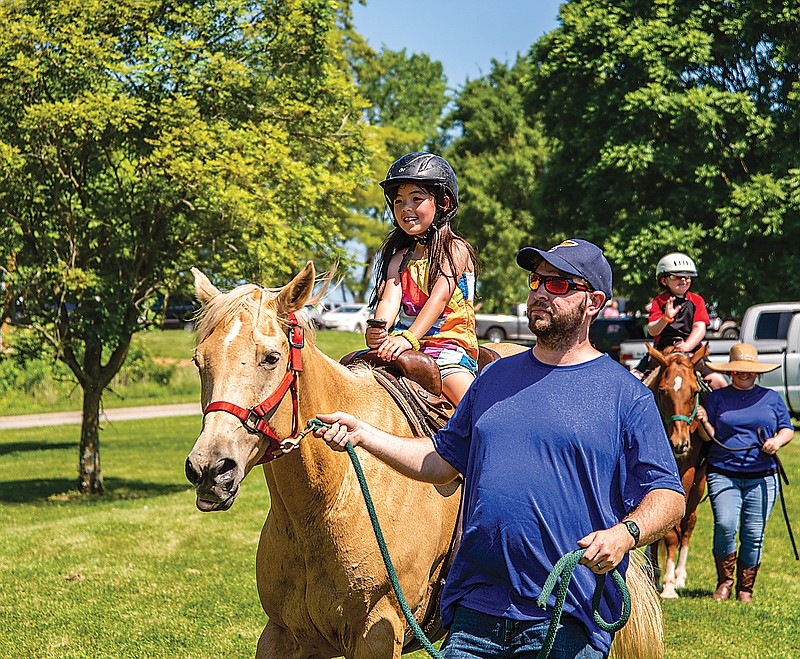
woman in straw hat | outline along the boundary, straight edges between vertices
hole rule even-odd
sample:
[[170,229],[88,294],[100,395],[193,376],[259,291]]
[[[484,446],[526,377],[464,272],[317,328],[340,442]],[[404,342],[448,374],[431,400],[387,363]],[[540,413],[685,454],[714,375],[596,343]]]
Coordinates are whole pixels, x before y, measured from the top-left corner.
[[[775,453],[793,438],[793,430],[790,415],[783,400],[775,391],[756,385],[758,375],[777,369],[778,365],[759,363],[756,347],[741,342],[731,347],[728,363],[708,363],[709,368],[730,376],[732,382],[730,386],[713,391],[708,395],[705,408],[699,407],[697,416],[709,441],[713,441],[708,457],[708,487],[714,518],[713,552],[717,570],[718,584],[713,599],[728,600],[733,588],[735,567],[737,597],[739,601],[750,603],[756,575],[760,565],[765,526],[778,493],[779,479]],[[736,542],[737,528],[740,543],[737,561]]]

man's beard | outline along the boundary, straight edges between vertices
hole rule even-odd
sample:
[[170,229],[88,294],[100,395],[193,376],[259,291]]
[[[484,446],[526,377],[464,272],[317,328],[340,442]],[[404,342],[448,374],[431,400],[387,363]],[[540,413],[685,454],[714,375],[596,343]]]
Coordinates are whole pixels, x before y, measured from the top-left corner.
[[583,323],[584,315],[587,305],[587,300],[585,296],[583,300],[578,307],[568,311],[556,312],[552,306],[548,306],[549,315],[531,318],[529,322],[529,329],[536,335],[538,344],[547,349],[557,351],[563,351],[575,345],[578,341]]

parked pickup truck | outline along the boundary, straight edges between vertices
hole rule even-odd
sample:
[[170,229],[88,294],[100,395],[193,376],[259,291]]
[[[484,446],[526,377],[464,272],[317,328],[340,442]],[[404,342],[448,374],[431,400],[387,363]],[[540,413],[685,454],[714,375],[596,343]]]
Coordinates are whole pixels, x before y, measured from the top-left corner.
[[[727,362],[730,349],[736,342],[749,343],[757,348],[760,362],[778,364],[782,367],[762,376],[758,384],[775,390],[782,396],[793,417],[800,418],[800,302],[779,302],[753,305],[746,310],[743,316],[738,340],[716,339],[708,340],[709,358],[712,362]],[[623,342],[620,346],[620,361],[630,369],[634,368],[646,352],[646,340]]]
[[534,341],[535,337],[528,327],[528,319],[526,313],[526,303],[516,305],[509,314],[475,314],[476,322],[476,332],[479,339],[484,339],[491,342],[496,343],[508,340]]

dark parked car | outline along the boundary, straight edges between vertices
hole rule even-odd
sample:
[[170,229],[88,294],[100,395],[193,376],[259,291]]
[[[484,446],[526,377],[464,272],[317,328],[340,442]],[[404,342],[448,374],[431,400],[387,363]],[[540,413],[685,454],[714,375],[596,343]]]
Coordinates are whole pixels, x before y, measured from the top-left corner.
[[620,361],[620,344],[624,341],[645,337],[644,324],[647,320],[630,316],[621,316],[616,318],[599,317],[590,325],[589,336],[592,345],[601,352],[606,352],[615,360]]
[[194,318],[201,305],[198,300],[173,297],[169,297],[166,311],[162,316],[163,304],[163,298],[156,302],[151,308],[154,313],[162,318],[162,327],[165,329],[174,329],[183,328],[190,329],[193,325]]

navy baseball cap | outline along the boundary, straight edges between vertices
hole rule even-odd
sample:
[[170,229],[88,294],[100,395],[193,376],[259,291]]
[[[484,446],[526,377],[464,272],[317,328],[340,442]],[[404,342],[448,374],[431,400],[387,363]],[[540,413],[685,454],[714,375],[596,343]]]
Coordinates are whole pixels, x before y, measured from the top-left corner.
[[518,253],[516,259],[518,266],[533,272],[543,260],[562,272],[583,278],[595,290],[603,292],[607,300],[612,298],[612,270],[602,250],[596,245],[586,240],[574,238],[566,240],[546,251],[532,247],[524,247]]

